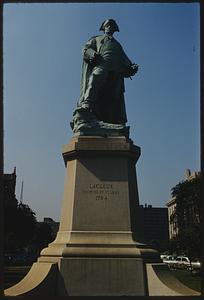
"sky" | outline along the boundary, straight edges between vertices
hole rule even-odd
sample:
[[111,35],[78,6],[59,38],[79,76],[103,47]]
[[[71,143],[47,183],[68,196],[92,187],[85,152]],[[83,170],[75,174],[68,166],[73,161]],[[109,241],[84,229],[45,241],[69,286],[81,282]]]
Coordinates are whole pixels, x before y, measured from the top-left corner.
[[68,144],[73,135],[69,124],[79,96],[82,61],[82,47],[90,37],[101,34],[99,30],[102,22],[109,18],[115,19],[119,26],[120,31],[113,36],[120,42],[129,58],[139,65],[139,70],[132,80],[125,78],[125,99],[130,136],[136,146],[141,147],[141,155],[136,166],[140,204],[147,204],[156,207],[165,207],[171,196],[171,188],[185,179],[185,170],[189,168],[192,172],[200,170],[200,72],[199,3],[111,3],[17,4],[4,4],[3,69],[4,67],[4,173],[12,173],[15,166],[17,175],[16,196],[19,201],[23,180],[23,201],[35,212],[38,221],[42,221],[45,216],[59,222],[64,187],[65,167],[61,153],[63,145]]

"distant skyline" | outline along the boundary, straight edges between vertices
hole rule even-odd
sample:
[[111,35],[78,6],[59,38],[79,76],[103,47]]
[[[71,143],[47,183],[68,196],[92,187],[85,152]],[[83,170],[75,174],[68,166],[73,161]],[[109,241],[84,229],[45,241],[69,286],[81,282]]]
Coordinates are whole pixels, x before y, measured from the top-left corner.
[[115,38],[120,42],[131,60],[139,65],[139,70],[132,80],[125,79],[125,99],[131,140],[141,148],[141,156],[136,166],[140,204],[150,204],[155,207],[164,207],[171,196],[171,188],[184,179],[186,168],[193,172],[200,170],[200,36],[199,3],[92,3],[20,4],[4,4],[4,36],[3,40],[4,62],[4,173],[12,173],[15,166],[17,174],[16,196],[19,201],[22,181],[24,182],[24,201],[36,214],[38,221],[48,216],[59,222],[64,185],[65,168],[61,153],[62,145],[67,144],[73,135],[69,124],[79,96],[82,59],[81,51],[84,44],[91,36],[101,34],[99,30],[101,23],[108,18],[116,19],[121,32],[115,34]]

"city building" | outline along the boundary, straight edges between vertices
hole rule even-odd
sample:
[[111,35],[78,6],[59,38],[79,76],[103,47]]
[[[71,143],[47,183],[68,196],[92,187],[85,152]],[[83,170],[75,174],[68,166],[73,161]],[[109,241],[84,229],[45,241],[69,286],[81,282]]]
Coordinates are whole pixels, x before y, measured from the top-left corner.
[[55,222],[52,218],[48,217],[44,217],[43,222],[39,222],[41,223],[45,223],[49,225],[51,227],[52,231],[53,239],[55,238],[59,229],[59,226],[60,222]]
[[172,197],[168,203],[165,205],[167,205],[168,213],[168,222],[169,234],[169,238],[170,240],[174,238],[178,233],[178,228],[177,223],[175,218],[173,218],[174,213],[176,208],[176,198],[174,197]]
[[168,211],[166,207],[152,207],[152,205],[149,205],[145,204],[144,206],[140,204],[140,212],[143,222],[143,226],[144,242],[154,247],[160,251],[165,251],[168,247],[169,238],[168,231]]
[[[177,236],[178,232],[178,226],[177,221],[175,217],[174,216],[173,218],[176,207],[176,198],[174,197],[172,197],[167,203],[166,205],[168,210],[168,220],[169,234],[169,238],[170,240]],[[199,176],[200,176],[200,172],[195,172],[191,173],[190,169],[186,169],[185,171],[185,175],[184,180],[189,181],[190,181]],[[194,218],[194,216],[192,213],[192,218]],[[192,211],[193,213],[193,209],[192,207]]]

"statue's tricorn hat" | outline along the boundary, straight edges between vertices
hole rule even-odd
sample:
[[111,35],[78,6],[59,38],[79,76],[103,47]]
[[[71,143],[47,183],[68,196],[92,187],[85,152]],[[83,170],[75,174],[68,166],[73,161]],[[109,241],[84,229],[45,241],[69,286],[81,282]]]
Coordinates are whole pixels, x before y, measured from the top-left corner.
[[115,20],[111,19],[106,19],[108,20],[105,20],[102,24],[100,28],[100,31],[104,31],[106,23],[107,24],[108,23],[112,23],[113,27],[114,26],[113,30],[114,28],[114,31],[118,31],[119,33],[119,28]]

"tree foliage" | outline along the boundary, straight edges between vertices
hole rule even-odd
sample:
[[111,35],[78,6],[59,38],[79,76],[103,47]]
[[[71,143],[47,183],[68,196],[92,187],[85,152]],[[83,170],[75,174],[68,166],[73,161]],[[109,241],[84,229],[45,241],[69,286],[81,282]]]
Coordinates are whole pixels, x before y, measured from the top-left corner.
[[171,222],[173,222],[177,224],[178,231],[177,234],[171,242],[171,246],[174,251],[179,254],[184,254],[190,257],[195,257],[199,258],[201,255],[200,251],[201,245],[200,211],[201,191],[201,180],[199,175],[193,179],[188,181],[188,180],[181,182],[172,188],[172,197],[175,197],[176,205],[174,213],[173,213]]
[[38,250],[39,253],[43,248],[47,247],[49,243],[53,241],[53,231],[50,225],[46,223],[39,223],[36,231],[35,236],[33,240],[33,244],[35,245]]
[[17,252],[21,252],[23,249],[28,248],[30,253],[34,252],[39,254],[41,250],[49,244],[53,239],[53,231],[49,224],[41,222],[37,222],[35,214],[29,206],[25,204],[17,202],[17,205],[10,206],[6,206],[4,211],[5,215],[4,220],[4,252],[10,252],[14,253]]
[[36,219],[35,214],[30,208],[28,205],[20,203],[19,203],[15,206],[5,206],[4,229],[4,238],[5,242],[4,246],[6,252],[10,252],[18,250],[23,248],[24,247],[32,240],[36,230],[37,223]]

